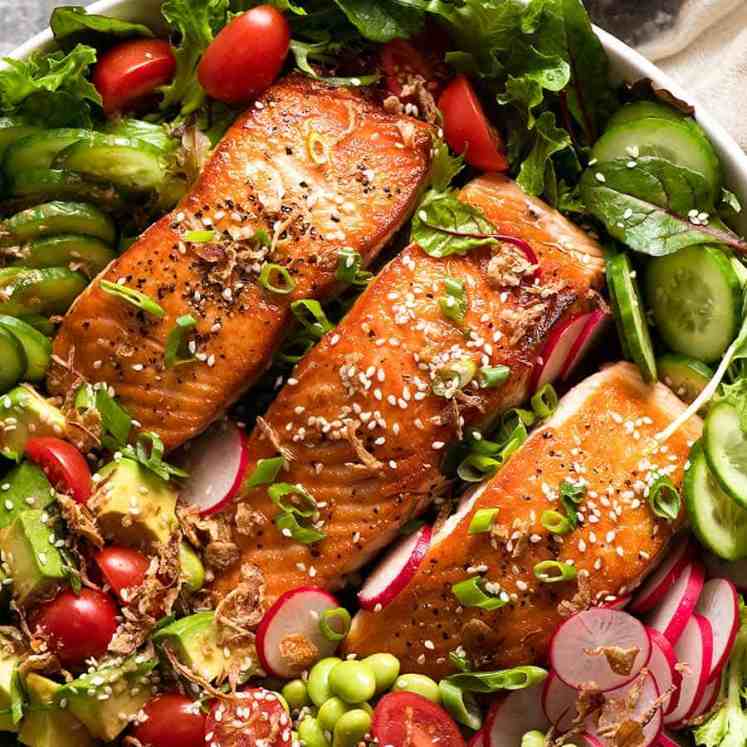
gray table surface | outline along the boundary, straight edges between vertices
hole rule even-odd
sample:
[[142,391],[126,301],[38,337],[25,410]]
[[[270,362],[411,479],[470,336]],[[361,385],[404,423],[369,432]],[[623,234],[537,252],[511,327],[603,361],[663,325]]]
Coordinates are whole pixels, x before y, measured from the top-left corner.
[[[627,41],[635,43],[649,37],[670,25],[683,0],[596,0],[586,0],[586,4],[598,24]],[[6,53],[47,25],[50,12],[55,6],[89,4],[84,0],[0,0],[0,54]]]

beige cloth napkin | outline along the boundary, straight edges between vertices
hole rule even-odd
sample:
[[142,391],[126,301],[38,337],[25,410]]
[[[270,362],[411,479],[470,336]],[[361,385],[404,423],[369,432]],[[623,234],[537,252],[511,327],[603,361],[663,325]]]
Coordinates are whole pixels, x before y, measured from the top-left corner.
[[743,148],[747,151],[747,0],[687,0],[679,14],[676,24],[669,30],[638,49],[673,77],[689,93],[693,104],[703,106],[724,126]]

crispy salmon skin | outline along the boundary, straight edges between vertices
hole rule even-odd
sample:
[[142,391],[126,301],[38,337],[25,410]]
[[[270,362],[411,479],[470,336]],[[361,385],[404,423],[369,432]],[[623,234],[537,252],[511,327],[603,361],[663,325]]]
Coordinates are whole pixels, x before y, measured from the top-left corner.
[[[63,395],[82,380],[108,383],[143,430],[157,432],[170,449],[200,432],[260,376],[288,327],[290,302],[302,298],[324,298],[334,288],[338,251],[352,246],[368,264],[409,217],[428,178],[432,149],[430,127],[409,117],[386,114],[378,104],[347,88],[333,88],[300,76],[292,76],[271,87],[230,129],[191,190],[174,212],[158,221],[99,277],[146,294],[166,311],[161,319],[103,291],[97,280],[78,298],[64,320],[54,344],[56,364],[49,373],[49,391]],[[194,362],[167,369],[164,363],[164,346],[177,318],[190,313],[198,323],[189,338]],[[280,264],[288,272],[295,290],[286,294],[272,292],[257,282],[264,263]],[[211,240],[190,241],[196,231],[215,231]],[[269,277],[270,284],[284,285],[277,272]]]
[[[600,248],[566,222],[554,236],[544,232],[538,221],[554,211],[528,197],[508,178],[488,176],[465,187],[462,199],[478,199],[486,216],[497,223],[505,206],[527,213],[527,225],[507,223],[502,230],[529,241],[540,261],[540,280],[522,252],[510,243],[481,247],[464,256],[432,257],[413,244],[382,269],[335,331],[331,332],[302,361],[249,439],[250,476],[259,460],[286,454],[288,467],[276,480],[303,487],[319,505],[318,529],[326,535],[321,541],[306,546],[283,534],[273,523],[279,512],[264,487],[246,490],[232,517],[242,557],[229,571],[218,574],[213,587],[220,597],[236,586],[242,564],[257,567],[264,577],[268,602],[287,590],[310,583],[328,588],[342,587],[347,577],[397,536],[399,528],[447,490],[441,467],[448,445],[460,439],[470,427],[482,427],[501,412],[525,400],[537,353],[555,324],[569,315],[593,308],[600,300],[591,289],[601,282]],[[467,300],[463,320],[448,315],[447,280],[462,283]],[[511,369],[506,383],[492,388],[481,386],[480,369],[501,365]],[[575,254],[557,248],[558,237],[586,249],[592,261],[582,263]],[[450,372],[456,365],[472,373],[463,387],[450,386]],[[537,214],[530,224],[529,208]]]
[[[475,669],[500,668],[543,661],[555,625],[575,611],[612,600],[634,588],[664,550],[680,523],[656,517],[646,499],[647,488],[659,473],[668,475],[679,487],[692,442],[700,436],[701,422],[694,417],[663,446],[653,436],[686,408],[664,385],[644,385],[635,366],[621,362],[583,381],[563,399],[555,415],[517,450],[495,477],[466,496],[457,512],[435,528],[431,545],[413,578],[390,604],[380,611],[358,612],[345,643],[345,652],[364,655],[385,649],[401,659],[403,671],[423,672],[438,678],[452,671],[448,654],[461,647]],[[492,612],[460,606],[451,585],[472,577],[481,577],[504,592],[506,605]],[[565,511],[559,499],[559,487],[564,481],[583,486],[576,529],[562,537],[544,528],[541,519],[544,510]],[[534,565],[547,559],[574,564],[578,574],[576,580],[549,584],[539,581],[533,574]],[[498,508],[498,513],[490,533],[469,534],[469,526],[477,509]]]

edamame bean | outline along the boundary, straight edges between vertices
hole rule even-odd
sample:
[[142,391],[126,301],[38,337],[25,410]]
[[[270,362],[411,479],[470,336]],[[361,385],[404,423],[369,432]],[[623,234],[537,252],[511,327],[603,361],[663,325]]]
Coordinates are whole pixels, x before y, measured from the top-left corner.
[[424,674],[408,674],[400,675],[395,682],[392,688],[393,691],[402,691],[416,693],[439,705],[441,699],[438,684],[432,679]]
[[282,694],[289,706],[293,709],[298,709],[310,704],[306,684],[300,679],[295,679],[284,685],[282,689]]
[[327,731],[333,731],[337,722],[342,715],[349,710],[349,706],[338,697],[335,696],[326,701],[319,709],[317,716],[318,720],[323,728]]
[[332,693],[338,696],[347,703],[352,704],[362,703],[372,698],[376,690],[376,681],[373,669],[361,661],[351,660],[346,660],[334,667],[329,674],[329,687]]
[[298,727],[298,736],[300,743],[306,747],[330,747],[329,742],[325,736],[324,731],[317,719],[307,715],[301,722]]
[[524,734],[521,741],[521,747],[543,747],[545,744],[545,736],[541,731],[534,730]]
[[310,671],[307,686],[308,694],[314,704],[319,707],[332,696],[329,684],[329,677],[331,670],[341,663],[341,659],[334,657],[328,657],[317,662]]
[[369,656],[363,659],[363,663],[368,665],[372,670],[374,674],[376,682],[376,694],[380,694],[385,691],[391,688],[398,676],[400,671],[400,661],[394,656],[387,653],[377,653]]
[[356,708],[348,711],[340,717],[334,729],[333,740],[333,747],[353,747],[363,740],[365,736],[370,730],[372,721],[371,717],[365,710]]

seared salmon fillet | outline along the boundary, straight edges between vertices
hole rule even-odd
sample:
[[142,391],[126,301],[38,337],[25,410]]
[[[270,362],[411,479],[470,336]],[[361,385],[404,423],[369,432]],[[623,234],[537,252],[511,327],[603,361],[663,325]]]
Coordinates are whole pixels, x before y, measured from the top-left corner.
[[[461,646],[475,669],[500,668],[543,661],[555,626],[572,612],[612,600],[632,590],[665,550],[679,523],[655,517],[646,499],[647,489],[658,474],[667,474],[679,487],[692,442],[700,436],[702,422],[695,416],[664,445],[658,445],[653,436],[686,408],[665,385],[646,385],[633,365],[621,362],[585,380],[563,398],[556,413],[513,454],[495,477],[466,494],[458,511],[435,528],[431,543],[415,575],[389,605],[378,611],[359,611],[345,643],[345,652],[364,655],[385,649],[401,659],[403,671],[423,672],[438,678],[453,670],[447,655]],[[564,536],[553,535],[541,525],[544,510],[564,511],[557,492],[564,481],[584,485],[584,494],[578,506],[578,527]],[[498,585],[506,595],[506,605],[491,612],[461,606],[452,591],[452,584],[477,576]],[[533,575],[534,565],[546,559],[572,563],[579,573],[576,580],[549,584],[541,582]],[[468,528],[477,509],[499,509],[491,533],[470,534]]]
[[[520,249],[508,243],[481,247],[463,256],[431,257],[416,245],[409,246],[380,272],[336,329],[330,333],[303,359],[249,439],[249,476],[259,460],[286,454],[288,467],[276,480],[300,486],[317,502],[322,540],[306,546],[281,533],[273,523],[279,512],[264,487],[244,491],[234,515],[241,560],[215,580],[213,588],[221,596],[236,586],[243,563],[257,567],[264,576],[269,602],[285,591],[309,583],[328,588],[342,587],[347,577],[395,538],[401,526],[447,490],[441,466],[448,445],[460,439],[469,427],[482,427],[501,412],[525,400],[537,352],[557,321],[600,303],[593,289],[602,282],[601,249],[564,219],[556,220],[552,235],[543,228],[553,210],[526,195],[505,177],[485,176],[464,187],[461,198],[475,204],[507,234],[528,240],[539,260],[540,280]],[[467,296],[463,322],[448,317],[446,280],[462,282]],[[508,381],[495,388],[480,387],[480,367],[509,366]],[[474,375],[462,389],[443,386],[445,374],[453,365],[470,367]],[[503,219],[506,213],[523,216],[523,220]],[[571,243],[578,253],[567,251],[562,242]]]
[[[259,378],[288,327],[290,302],[303,298],[322,298],[334,291],[339,249],[352,246],[367,265],[409,217],[429,176],[432,144],[430,126],[405,116],[391,115],[358,91],[331,87],[305,77],[292,76],[271,87],[228,131],[191,191],[171,214],[156,222],[77,299],[64,320],[53,346],[57,365],[49,372],[49,391],[63,395],[82,380],[108,383],[144,431],[156,431],[170,449],[199,433]],[[189,338],[196,356],[193,362],[166,369],[163,349],[177,318],[190,313],[198,323]],[[119,282],[154,299],[166,313],[160,319],[102,290],[99,280]],[[290,275],[295,289],[286,295],[270,291],[257,281],[264,263],[280,264]],[[269,278],[276,287],[284,284],[277,273]],[[196,231],[214,231],[212,238],[192,234]]]

